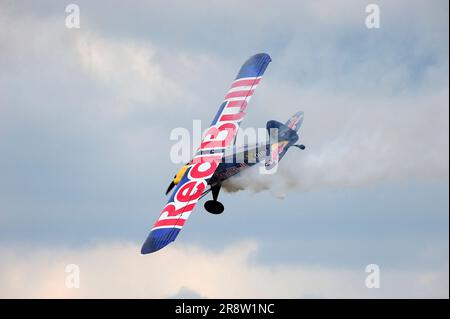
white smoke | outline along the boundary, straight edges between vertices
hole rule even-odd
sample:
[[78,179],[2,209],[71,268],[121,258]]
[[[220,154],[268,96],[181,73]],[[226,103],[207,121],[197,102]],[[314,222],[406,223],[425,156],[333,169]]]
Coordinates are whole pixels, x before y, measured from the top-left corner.
[[358,187],[380,183],[404,182],[413,180],[420,181],[448,181],[449,149],[448,88],[443,92],[415,99],[407,98],[396,98],[379,100],[377,104],[335,100],[340,106],[317,105],[305,114],[304,126],[299,133],[306,148],[303,152],[296,148],[291,148],[280,162],[277,172],[272,175],[262,175],[255,166],[228,180],[223,186],[226,191],[233,192],[247,189],[254,193],[268,190],[278,197],[282,197],[291,189],[306,191],[327,188]]
[[290,172],[286,168],[278,169],[275,174],[260,174],[259,167],[264,164],[258,164],[223,182],[222,187],[223,190],[230,193],[246,190],[248,190],[253,193],[258,193],[262,191],[268,191],[277,198],[282,199],[286,197],[288,189],[295,183],[289,176]]

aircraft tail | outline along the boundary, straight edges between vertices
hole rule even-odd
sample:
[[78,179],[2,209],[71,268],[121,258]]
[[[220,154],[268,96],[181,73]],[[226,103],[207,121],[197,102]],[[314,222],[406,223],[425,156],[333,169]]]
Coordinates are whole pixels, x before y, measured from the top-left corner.
[[270,159],[266,161],[266,167],[269,169],[273,167],[278,163],[288,150],[290,146],[294,145],[299,139],[297,132],[301,126],[303,121],[304,116],[303,112],[300,111],[296,113],[284,124],[280,122],[273,120],[268,121],[266,125],[269,135],[269,143],[267,143],[267,153]]
[[284,124],[287,126],[291,129],[297,132],[301,126],[303,122],[304,116],[304,112],[300,111],[296,113]]

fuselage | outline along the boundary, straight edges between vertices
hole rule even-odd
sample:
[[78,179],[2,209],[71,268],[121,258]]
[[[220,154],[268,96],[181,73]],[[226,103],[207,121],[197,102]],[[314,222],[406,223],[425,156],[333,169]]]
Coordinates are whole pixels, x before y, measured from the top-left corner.
[[268,146],[267,144],[258,144],[253,146],[246,145],[242,147],[238,148],[233,147],[228,151],[226,153],[213,176],[208,180],[208,185],[214,185],[222,183],[225,180],[238,174],[244,170],[266,160],[266,157]]
[[[292,116],[285,124],[274,120],[267,121],[266,127],[269,134],[269,141],[265,143],[261,143],[250,145],[245,145],[238,148],[234,146],[225,151],[223,156],[214,174],[206,181],[208,185],[213,186],[220,184],[224,181],[238,174],[244,170],[261,162],[265,162],[265,167],[269,170],[273,168],[285,154],[291,146],[296,146],[304,149],[304,145],[294,145],[299,139],[297,132],[302,124],[303,120],[303,112],[299,111]],[[166,194],[181,181],[190,164],[186,163],[177,173],[169,186]],[[272,130],[276,130],[276,134],[272,134]],[[271,140],[273,136],[276,140]],[[207,153],[214,151],[204,151]]]

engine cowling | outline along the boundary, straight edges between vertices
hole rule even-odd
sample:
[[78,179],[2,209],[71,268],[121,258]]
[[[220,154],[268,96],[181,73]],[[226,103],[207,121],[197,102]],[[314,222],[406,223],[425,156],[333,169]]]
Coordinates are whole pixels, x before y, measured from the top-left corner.
[[166,195],[180,182],[184,175],[188,167],[188,164],[186,164],[176,173],[173,179],[169,185],[166,191]]

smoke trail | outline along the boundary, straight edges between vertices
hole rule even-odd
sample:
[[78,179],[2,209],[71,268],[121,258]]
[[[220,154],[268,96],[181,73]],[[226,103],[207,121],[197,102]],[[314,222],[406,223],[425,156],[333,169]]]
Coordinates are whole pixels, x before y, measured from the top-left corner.
[[[346,114],[351,114],[350,117],[342,115],[342,108],[338,111],[329,107],[326,111],[310,114],[301,133],[302,143],[306,143],[306,150],[302,151],[291,147],[279,164],[278,171],[272,175],[260,175],[257,167],[253,167],[232,178],[223,186],[228,193],[247,189],[255,193],[267,190],[276,196],[281,197],[291,191],[309,191],[328,188],[362,187],[379,183],[393,183],[409,181],[448,181],[449,174],[448,99],[448,89],[435,95],[425,97],[419,100],[393,106],[389,103],[372,108],[365,107],[363,111],[355,106],[347,104]],[[331,122],[330,118],[339,118],[339,125]]]

